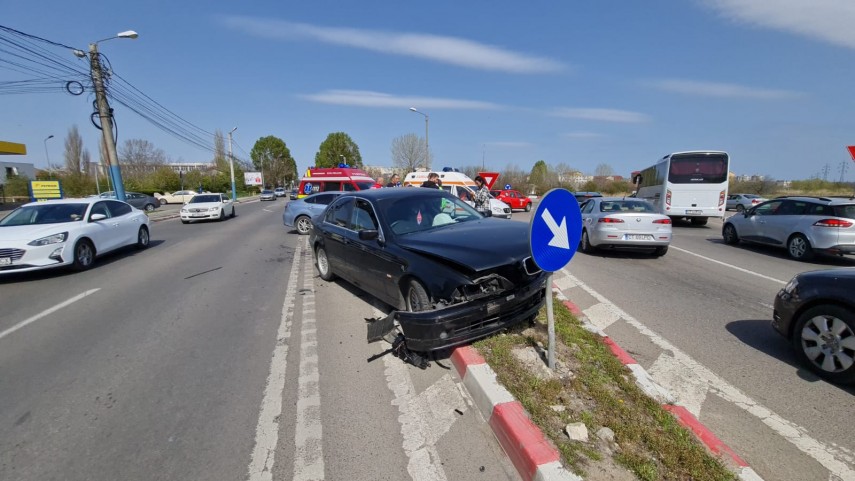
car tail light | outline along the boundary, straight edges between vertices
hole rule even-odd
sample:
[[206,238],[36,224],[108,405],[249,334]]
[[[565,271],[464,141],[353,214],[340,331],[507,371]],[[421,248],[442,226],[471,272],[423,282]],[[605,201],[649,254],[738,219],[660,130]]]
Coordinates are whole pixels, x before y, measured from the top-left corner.
[[608,217],[603,217],[605,218],[601,218],[597,221],[600,223],[624,223],[623,219]]
[[754,206],[755,205],[759,203],[761,202],[757,199],[753,199],[752,198],[751,202]]
[[657,219],[652,222],[655,224],[671,224],[672,222],[670,218],[665,218],[667,219]]
[[721,206],[725,203],[726,195],[725,196],[725,191],[720,191],[720,194],[719,201],[718,205]]
[[672,195],[672,193],[670,189],[669,188],[666,192],[666,196],[665,201],[666,205],[670,207],[671,203]]
[[830,227],[847,228],[852,226],[854,222],[838,219],[824,219],[814,223],[813,225],[819,227]]

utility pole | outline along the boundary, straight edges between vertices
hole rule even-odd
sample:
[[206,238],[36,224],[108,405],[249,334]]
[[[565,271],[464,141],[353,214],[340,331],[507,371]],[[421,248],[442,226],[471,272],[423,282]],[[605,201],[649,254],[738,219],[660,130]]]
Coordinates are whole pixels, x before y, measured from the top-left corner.
[[846,161],[842,161],[839,168],[840,172],[840,178],[839,182],[843,184],[844,180],[845,174],[848,168],[848,162]]
[[232,200],[236,202],[236,191],[235,182],[233,161],[232,148],[232,134],[238,127],[234,127],[228,134],[229,138],[229,161],[231,181]]
[[822,170],[823,174],[823,180],[827,181],[828,179],[828,174],[830,170],[830,166],[829,163],[826,163]]
[[95,89],[98,112],[100,119],[100,124],[104,141],[106,148],[106,161],[115,191],[117,200],[125,201],[126,199],[113,132],[112,111],[109,106],[106,96],[106,92],[104,87],[100,59],[97,49],[97,43],[93,43],[89,45],[89,52],[91,71],[91,75]]

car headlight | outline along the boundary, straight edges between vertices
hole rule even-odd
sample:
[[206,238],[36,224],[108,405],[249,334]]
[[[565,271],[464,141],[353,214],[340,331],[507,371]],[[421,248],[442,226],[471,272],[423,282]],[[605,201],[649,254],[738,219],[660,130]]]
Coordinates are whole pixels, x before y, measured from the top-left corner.
[[789,295],[793,295],[798,286],[798,279],[797,277],[793,277],[784,287],[782,290]]
[[210,212],[215,212],[219,210],[221,208],[217,207],[212,207],[207,210]]
[[183,208],[179,211],[182,213],[188,213],[189,211],[188,209],[184,208]]
[[68,232],[63,232],[61,233],[55,234],[31,241],[27,245],[36,246],[42,246],[64,242],[68,239]]

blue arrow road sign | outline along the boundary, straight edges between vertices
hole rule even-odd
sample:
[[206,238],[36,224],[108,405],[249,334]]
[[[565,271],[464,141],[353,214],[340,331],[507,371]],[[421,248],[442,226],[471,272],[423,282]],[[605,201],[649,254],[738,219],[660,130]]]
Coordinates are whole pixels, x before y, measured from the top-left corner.
[[505,187],[504,185],[505,190],[510,190],[511,188],[511,184],[505,184]]
[[569,262],[575,253],[581,236],[582,220],[578,202],[572,193],[564,189],[552,189],[541,200],[538,207],[531,218],[529,240],[533,260],[543,271],[552,272],[560,270]]

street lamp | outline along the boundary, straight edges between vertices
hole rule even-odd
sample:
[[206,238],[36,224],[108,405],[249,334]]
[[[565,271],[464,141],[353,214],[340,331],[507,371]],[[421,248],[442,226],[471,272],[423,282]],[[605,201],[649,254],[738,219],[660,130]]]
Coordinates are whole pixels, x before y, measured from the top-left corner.
[[49,154],[46,143],[47,143],[47,140],[54,138],[54,135],[49,135],[49,136],[45,138],[43,142],[45,150],[47,165],[51,177],[52,179],[52,167],[50,163],[49,156]]
[[428,168],[429,164],[430,155],[429,150],[428,133],[429,129],[429,116],[426,114],[420,111],[414,107],[410,107],[409,110],[413,112],[421,114],[425,117],[425,138],[426,150],[425,167]]
[[236,202],[236,190],[235,183],[233,162],[232,149],[232,133],[237,130],[237,126],[228,132],[229,140],[229,164],[230,168],[231,184],[232,200]]
[[[89,54],[91,74],[95,90],[97,106],[103,138],[106,146],[106,160],[113,183],[117,199],[122,201],[126,199],[113,132],[112,112],[108,102],[102,76],[102,68],[97,48],[98,43],[117,38],[125,38],[134,39],[138,38],[137,32],[130,30],[121,32],[114,36],[99,40],[89,45]],[[86,55],[78,50],[73,52],[78,58]]]

